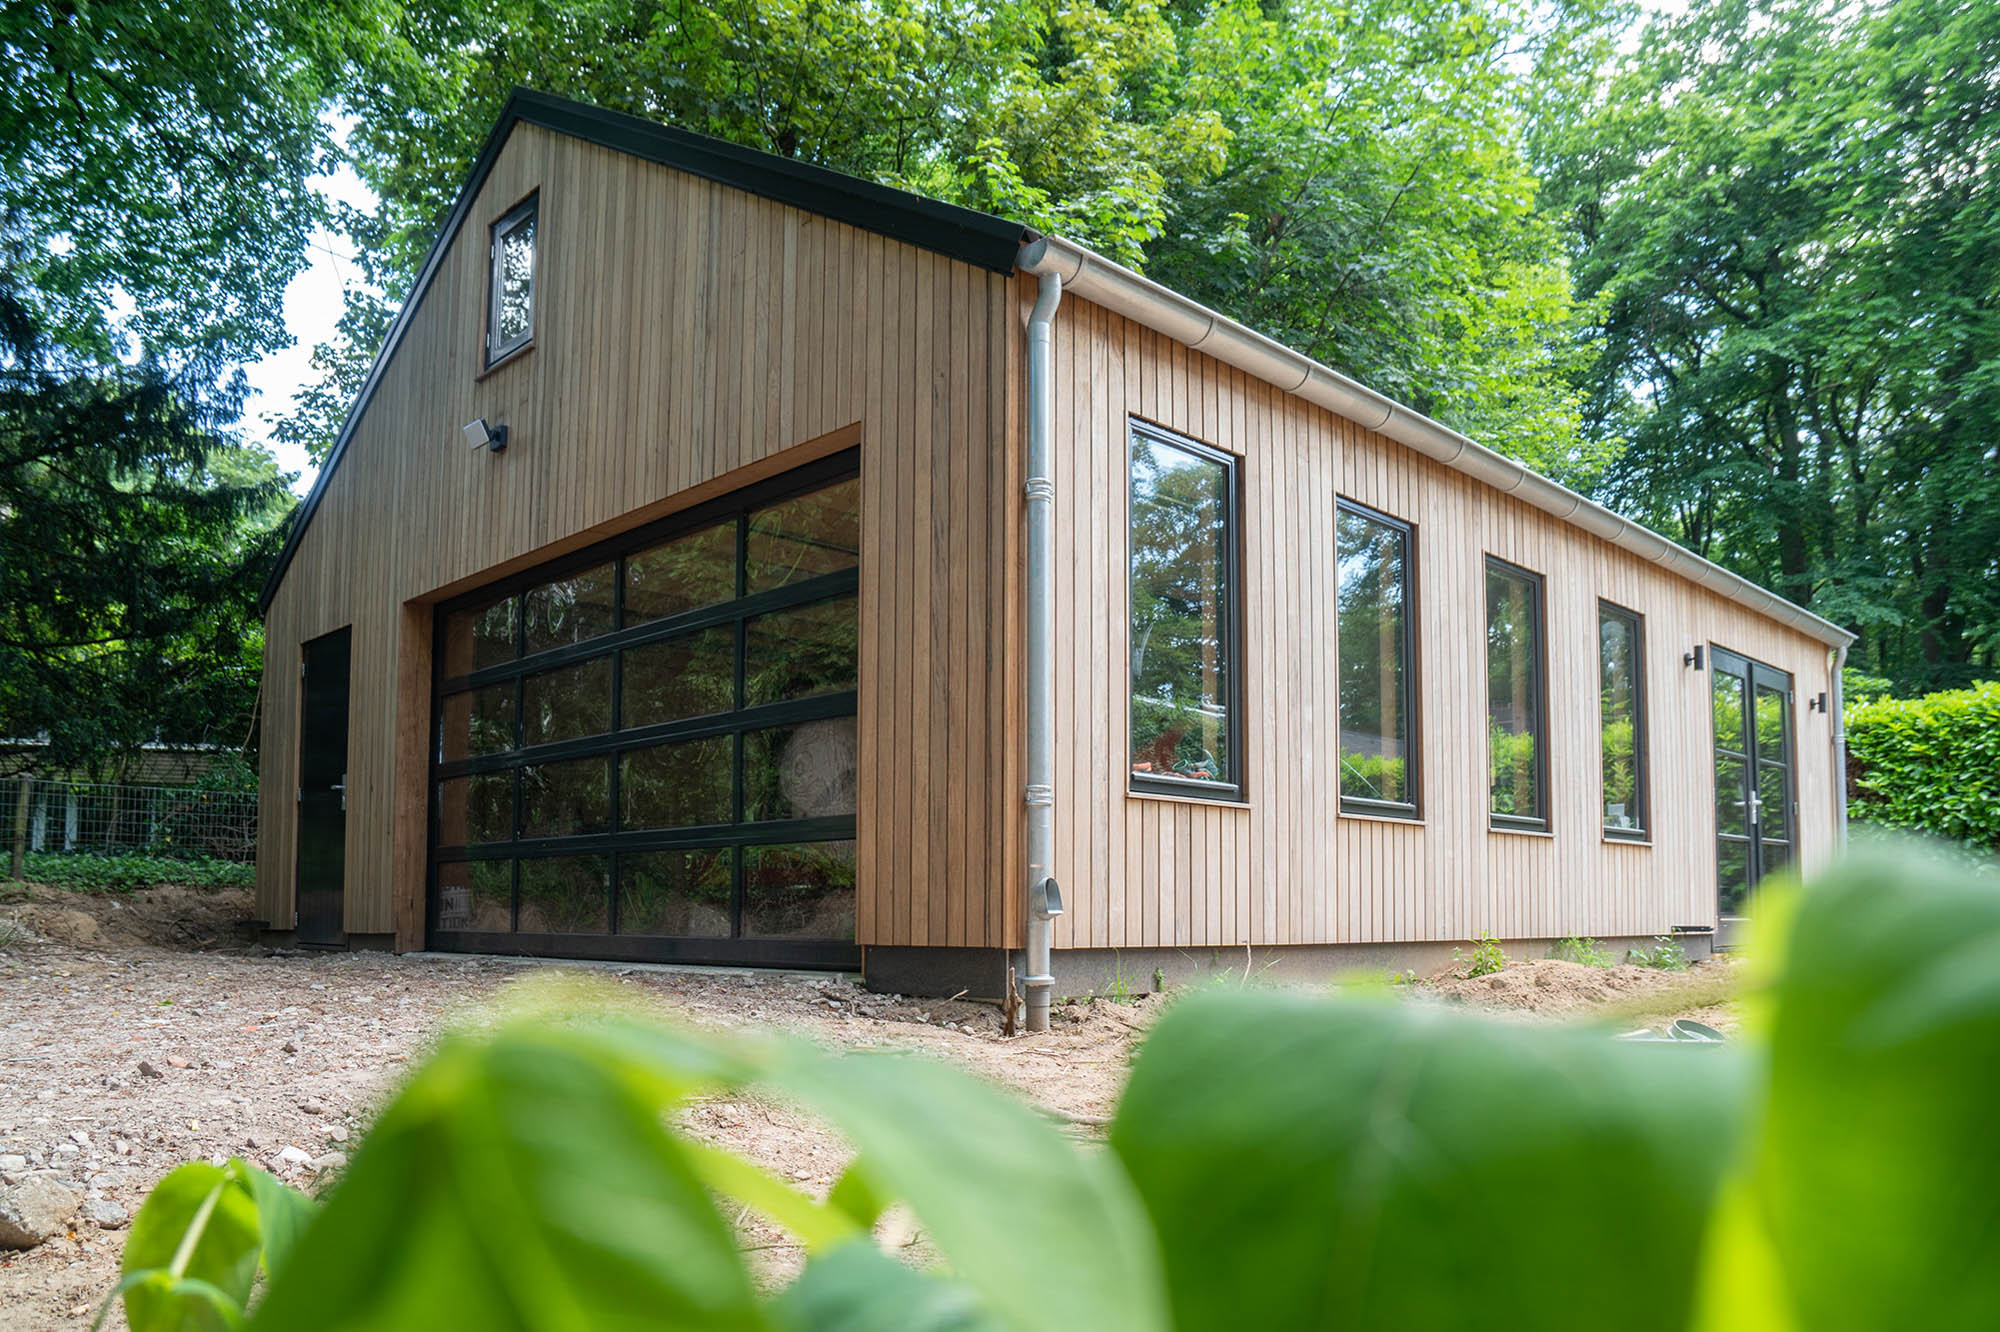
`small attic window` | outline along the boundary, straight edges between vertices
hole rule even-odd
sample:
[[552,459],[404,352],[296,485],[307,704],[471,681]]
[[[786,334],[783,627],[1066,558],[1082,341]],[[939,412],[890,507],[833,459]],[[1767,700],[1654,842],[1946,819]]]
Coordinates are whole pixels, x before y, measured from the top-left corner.
[[491,231],[489,308],[485,364],[489,367],[531,342],[533,333],[535,257],[538,195],[531,195],[494,224]]

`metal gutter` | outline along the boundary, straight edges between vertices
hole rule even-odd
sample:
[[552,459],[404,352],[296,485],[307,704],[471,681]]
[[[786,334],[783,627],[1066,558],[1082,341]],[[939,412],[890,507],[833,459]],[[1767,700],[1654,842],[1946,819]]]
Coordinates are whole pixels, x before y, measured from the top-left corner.
[[1483,446],[1456,431],[1234,321],[1078,245],[1051,236],[1034,238],[1021,248],[1016,267],[1031,274],[1055,276],[1071,292],[1408,447],[1830,647],[1842,649],[1856,640],[1850,632]]

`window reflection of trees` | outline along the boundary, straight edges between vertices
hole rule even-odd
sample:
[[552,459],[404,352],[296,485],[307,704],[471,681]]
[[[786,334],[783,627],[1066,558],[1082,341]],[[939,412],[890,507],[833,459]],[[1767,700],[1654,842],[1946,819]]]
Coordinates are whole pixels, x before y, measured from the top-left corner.
[[1131,771],[1155,777],[1235,781],[1230,769],[1226,620],[1229,476],[1222,463],[1135,433],[1132,444],[1131,519]]
[[1487,576],[1490,810],[1495,815],[1524,820],[1540,820],[1546,816],[1539,751],[1541,744],[1538,584],[1529,576],[1488,565]]
[[508,349],[528,336],[532,326],[532,298],[535,255],[536,217],[532,212],[501,234],[498,246],[499,278],[496,295],[496,352]]
[[1340,781],[1342,797],[1403,805],[1413,801],[1407,775],[1411,714],[1408,644],[1409,531],[1342,505],[1336,515]]

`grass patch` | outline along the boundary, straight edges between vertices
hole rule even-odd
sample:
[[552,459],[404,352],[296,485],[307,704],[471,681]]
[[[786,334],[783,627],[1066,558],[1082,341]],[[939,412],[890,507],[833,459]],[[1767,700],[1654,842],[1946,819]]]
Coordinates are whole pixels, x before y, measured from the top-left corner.
[[233,861],[197,858],[185,860],[144,855],[30,854],[26,855],[24,869],[28,882],[86,893],[120,893],[158,886],[180,886],[209,890],[255,886],[255,866]]

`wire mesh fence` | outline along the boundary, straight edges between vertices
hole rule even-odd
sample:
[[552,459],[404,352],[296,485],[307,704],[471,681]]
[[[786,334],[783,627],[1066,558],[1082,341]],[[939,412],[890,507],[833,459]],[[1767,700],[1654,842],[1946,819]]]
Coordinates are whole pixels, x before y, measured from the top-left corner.
[[0,837],[31,854],[137,854],[188,859],[202,858],[252,862],[256,854],[257,802],[256,794],[185,787],[84,783],[46,779],[13,779],[0,782]]

